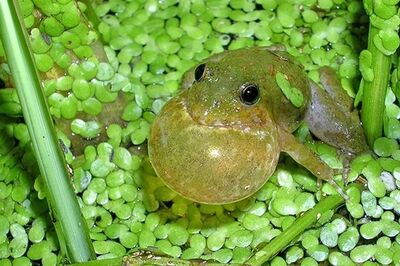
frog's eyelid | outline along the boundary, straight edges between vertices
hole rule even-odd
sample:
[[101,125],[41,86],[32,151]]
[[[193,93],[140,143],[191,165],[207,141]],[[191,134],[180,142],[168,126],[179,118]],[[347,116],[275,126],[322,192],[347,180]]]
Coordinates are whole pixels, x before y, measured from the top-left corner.
[[195,81],[199,81],[205,76],[206,70],[206,64],[202,63],[203,64],[200,64],[195,68],[194,73],[194,79]]

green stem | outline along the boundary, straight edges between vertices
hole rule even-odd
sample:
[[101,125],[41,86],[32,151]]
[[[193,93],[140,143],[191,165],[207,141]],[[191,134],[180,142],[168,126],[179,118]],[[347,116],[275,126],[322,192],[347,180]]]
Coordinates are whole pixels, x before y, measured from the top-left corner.
[[87,19],[91,22],[94,29],[98,30],[98,25],[99,27],[100,22],[99,18],[97,16],[93,7],[93,1],[87,0],[82,0],[83,4],[84,2],[86,6],[86,9],[84,13]]
[[28,39],[22,23],[17,1],[7,0],[0,0],[0,38],[3,44],[8,63],[10,67],[21,105],[25,121],[27,125],[40,171],[47,187],[47,197],[52,213],[61,247],[71,261],[76,262],[85,261],[96,258],[89,235],[87,225],[81,214],[78,202],[74,193],[54,128],[47,106],[33,58],[28,46]]
[[382,135],[385,96],[388,84],[391,64],[391,56],[388,56],[379,51],[373,42],[374,37],[380,30],[369,24],[368,49],[372,55],[372,61],[373,63],[372,68],[374,75],[374,79],[370,82],[364,80],[363,91],[363,99],[362,104],[361,117],[367,140],[371,148],[373,146],[374,140]]
[[66,264],[63,266],[121,266],[123,261],[123,258],[121,257],[119,258],[107,259],[95,260],[86,262],[70,264]]
[[255,253],[247,262],[247,264],[254,265],[262,265],[263,263],[268,261],[281,251],[282,249],[286,247],[296,238],[309,227],[316,222],[323,213],[327,211],[335,208],[344,202],[344,200],[341,196],[337,195],[333,195],[327,197],[323,199],[312,209],[308,211],[302,216],[296,219],[294,223],[260,250]]

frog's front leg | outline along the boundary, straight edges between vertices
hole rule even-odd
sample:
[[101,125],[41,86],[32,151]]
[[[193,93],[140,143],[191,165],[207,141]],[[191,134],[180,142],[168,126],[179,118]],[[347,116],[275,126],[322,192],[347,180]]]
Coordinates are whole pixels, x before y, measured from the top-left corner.
[[279,129],[280,146],[281,150],[286,153],[290,156],[298,163],[303,166],[313,174],[319,179],[326,181],[334,187],[340,195],[347,199],[348,197],[337,183],[334,181],[333,177],[336,173],[336,171],[330,167],[317,156],[310,148],[305,145],[301,143],[290,133],[283,129]]
[[321,140],[350,154],[357,154],[368,150],[368,149],[357,111],[351,112],[349,108],[350,97],[345,95],[343,90],[338,82],[331,81],[337,77],[331,75],[329,83],[327,79],[323,80],[325,85],[327,85],[327,90],[326,91],[310,80],[311,96],[311,103],[307,110],[305,119],[312,133]]

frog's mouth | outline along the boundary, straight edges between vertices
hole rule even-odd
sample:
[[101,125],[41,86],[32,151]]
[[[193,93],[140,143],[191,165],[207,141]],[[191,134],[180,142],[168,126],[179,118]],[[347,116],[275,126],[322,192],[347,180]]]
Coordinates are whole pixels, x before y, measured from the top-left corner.
[[263,108],[255,107],[238,106],[234,107],[230,106],[220,106],[222,101],[223,100],[214,100],[207,105],[203,103],[191,103],[187,93],[183,92],[179,97],[179,104],[181,105],[182,111],[186,112],[193,122],[198,125],[219,128],[230,128],[240,130],[250,130],[250,128],[257,128],[261,129],[265,127],[268,122],[270,122],[269,116]]
[[217,118],[212,118],[211,120],[211,115],[209,110],[206,109],[202,112],[198,112],[198,114],[191,109],[190,109],[189,105],[187,101],[183,99],[181,102],[182,106],[182,111],[186,112],[189,117],[190,117],[192,121],[198,125],[211,127],[228,128],[239,127],[243,126],[241,122],[239,121],[233,121],[229,122],[225,119]]

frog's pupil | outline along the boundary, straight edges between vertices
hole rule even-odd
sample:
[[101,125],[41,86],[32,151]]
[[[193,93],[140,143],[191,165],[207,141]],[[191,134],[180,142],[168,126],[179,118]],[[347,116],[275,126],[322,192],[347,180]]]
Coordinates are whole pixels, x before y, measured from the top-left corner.
[[259,90],[257,85],[253,84],[248,84],[244,86],[243,85],[240,96],[242,102],[247,105],[252,105],[256,103],[258,101],[259,97]]
[[197,66],[194,72],[194,76],[196,81],[200,81],[200,79],[204,76],[205,70],[205,66],[206,68],[205,64],[201,64]]

